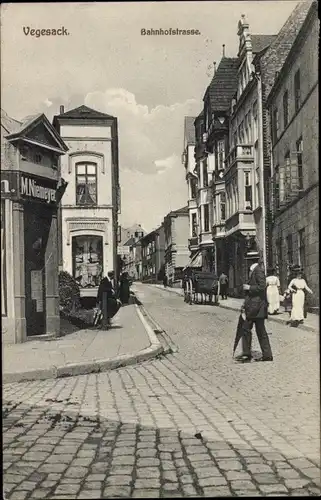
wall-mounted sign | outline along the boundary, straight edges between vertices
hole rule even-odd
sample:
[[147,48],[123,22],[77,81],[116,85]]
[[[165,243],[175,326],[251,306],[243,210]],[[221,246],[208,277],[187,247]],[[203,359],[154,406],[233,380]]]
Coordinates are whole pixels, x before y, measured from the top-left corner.
[[37,179],[25,176],[24,174],[21,174],[20,181],[20,193],[22,197],[35,198],[43,201],[47,203],[56,203],[56,189],[49,187],[43,185],[43,180],[40,184],[39,179]]
[[[24,199],[37,200],[49,204],[57,204],[57,181],[29,174],[19,171],[1,171],[1,198],[4,199],[8,198],[17,200],[20,199]],[[61,197],[58,189],[58,198]]]
[[9,171],[1,171],[1,198],[3,199],[12,198],[16,198],[18,194],[18,176],[17,172]]

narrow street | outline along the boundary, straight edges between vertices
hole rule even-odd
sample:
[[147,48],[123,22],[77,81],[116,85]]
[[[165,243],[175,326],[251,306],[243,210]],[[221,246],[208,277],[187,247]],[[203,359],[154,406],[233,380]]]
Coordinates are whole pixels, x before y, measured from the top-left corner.
[[319,496],[320,489],[318,336],[314,333],[288,328],[273,322],[267,324],[275,360],[271,363],[256,363],[237,365],[231,358],[237,318],[236,312],[209,306],[188,306],[180,296],[146,285],[135,284],[134,290],[150,315],[168,334],[177,347],[177,352],[142,364],[104,373],[16,384],[5,384],[3,391],[4,488],[7,499],[17,500],[31,498],[61,499],[129,497],[247,496]]

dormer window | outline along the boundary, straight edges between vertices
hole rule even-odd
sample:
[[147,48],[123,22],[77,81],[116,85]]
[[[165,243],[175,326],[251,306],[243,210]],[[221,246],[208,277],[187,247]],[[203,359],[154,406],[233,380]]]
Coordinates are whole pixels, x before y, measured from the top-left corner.
[[34,157],[34,161],[36,164],[40,164],[42,160],[42,155],[40,153],[36,153]]
[[21,159],[25,161],[26,161],[28,156],[29,150],[30,149],[26,146],[22,146],[20,149]]

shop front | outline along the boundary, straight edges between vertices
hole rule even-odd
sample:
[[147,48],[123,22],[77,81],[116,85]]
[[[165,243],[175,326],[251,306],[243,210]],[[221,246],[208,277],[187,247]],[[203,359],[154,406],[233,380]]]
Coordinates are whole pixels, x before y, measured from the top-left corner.
[[59,311],[57,234],[57,180],[50,179],[18,171],[1,172],[1,182],[6,181],[12,186],[7,197],[1,200],[1,251],[2,255],[1,268],[1,294],[3,327],[2,331],[5,342],[14,343],[22,342],[33,336],[46,335],[55,336],[59,335],[60,326]]

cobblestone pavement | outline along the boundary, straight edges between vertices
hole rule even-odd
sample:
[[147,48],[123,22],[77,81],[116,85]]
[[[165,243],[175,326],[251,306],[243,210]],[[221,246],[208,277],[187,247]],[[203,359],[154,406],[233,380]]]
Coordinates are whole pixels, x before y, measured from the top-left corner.
[[16,384],[6,384],[3,388],[3,438],[4,488],[7,499],[73,499],[130,497],[261,496],[320,496],[318,357],[316,334],[283,329],[278,325],[269,325],[276,363],[254,363],[238,366],[231,361],[231,350],[237,313],[230,311],[214,311],[207,306],[186,306],[179,297],[167,297],[162,290],[150,292],[148,288],[137,287],[147,309],[172,337],[179,348],[177,353],[138,365],[104,373]]

